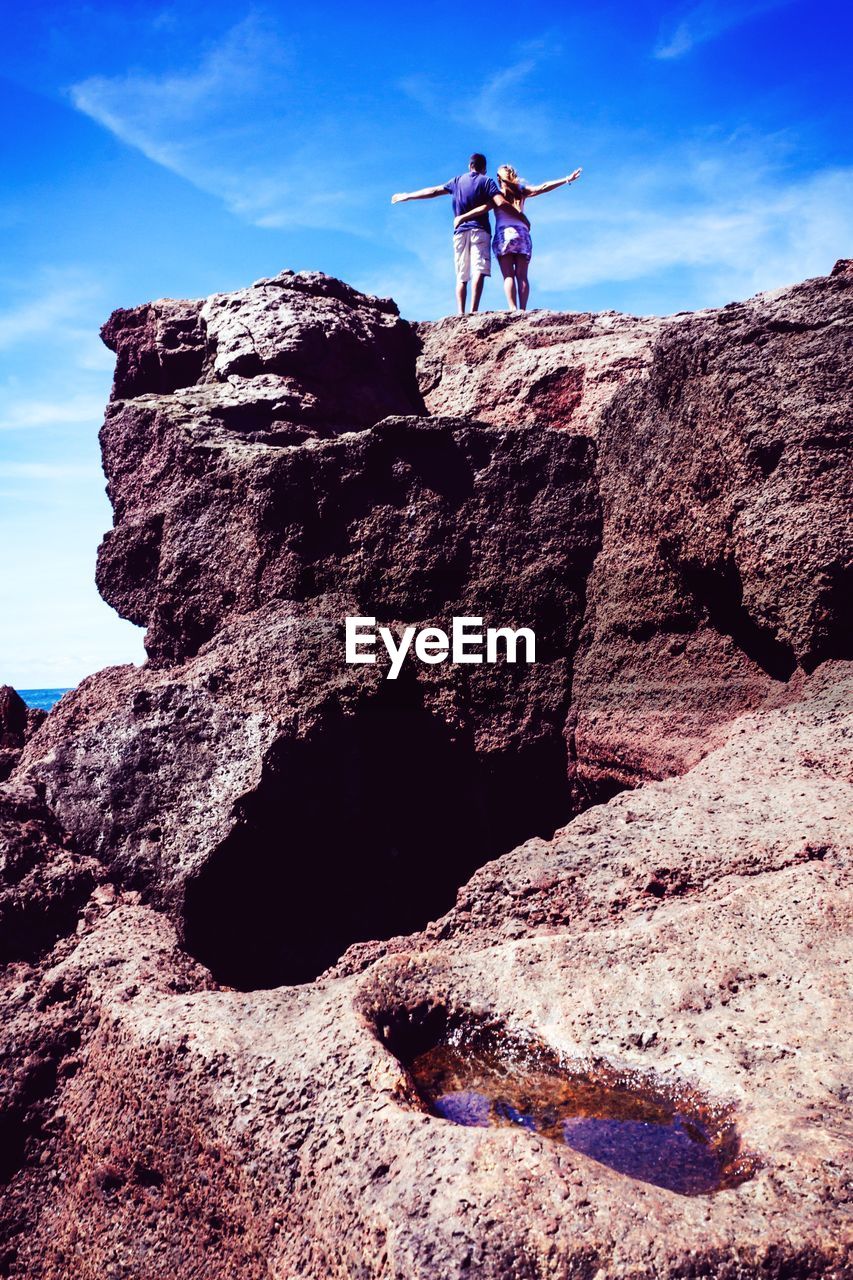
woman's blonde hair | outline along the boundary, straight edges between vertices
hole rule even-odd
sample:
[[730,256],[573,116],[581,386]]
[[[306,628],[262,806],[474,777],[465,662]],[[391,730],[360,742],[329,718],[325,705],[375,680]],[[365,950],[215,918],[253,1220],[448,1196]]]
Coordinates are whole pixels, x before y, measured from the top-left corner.
[[512,202],[518,204],[523,198],[523,187],[524,183],[512,165],[505,164],[498,167],[497,175],[506,189],[506,193]]

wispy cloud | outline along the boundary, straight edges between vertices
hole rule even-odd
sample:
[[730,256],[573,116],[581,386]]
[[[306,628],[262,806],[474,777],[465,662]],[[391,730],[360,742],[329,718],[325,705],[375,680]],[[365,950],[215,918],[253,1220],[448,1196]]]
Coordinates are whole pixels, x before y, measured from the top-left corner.
[[572,204],[542,204],[531,210],[540,251],[536,268],[548,291],[573,290],[614,282],[661,278],[668,270],[687,269],[700,279],[704,305],[712,305],[828,271],[853,238],[853,168],[836,168],[791,180],[778,173],[751,175],[749,163],[727,162],[728,182],[709,192],[706,154],[699,160],[672,157],[673,173],[678,172],[679,198],[672,202],[660,197],[667,185],[661,171],[655,200],[644,187],[632,187],[631,174],[623,171],[620,207],[615,208],[613,189],[579,198]]
[[13,302],[0,312],[0,350],[51,332],[67,331],[67,326],[80,318],[81,312],[91,308],[100,291],[90,280],[80,278],[73,272],[48,273],[47,278],[32,282],[25,296]]
[[442,234],[431,229],[405,240],[395,237],[400,248],[392,264],[380,270],[368,271],[353,279],[354,286],[376,296],[392,298],[400,309],[402,315],[410,320],[433,319],[454,309],[454,275],[452,251],[449,232]]
[[342,129],[333,117],[318,112],[313,91],[301,93],[298,63],[274,29],[252,14],[207,50],[193,68],[161,75],[136,71],[114,77],[94,76],[70,86],[71,101],[78,110],[152,161],[222,201],[233,214],[258,226],[360,230],[351,210],[367,199],[369,186],[354,138],[356,125]]
[[10,462],[0,461],[0,478],[30,481],[82,479],[89,480],[97,478],[103,479],[100,468],[86,464],[68,463],[24,462]]
[[696,46],[715,39],[726,31],[791,2],[791,0],[754,0],[744,3],[719,3],[714,0],[705,1],[682,11],[680,16],[674,15],[663,30],[654,51],[655,58],[666,60],[676,59],[688,53]]
[[45,427],[53,427],[87,423],[96,427],[103,417],[104,400],[101,394],[77,394],[65,399],[49,400],[25,397],[4,398],[0,403],[0,430],[24,430]]
[[5,549],[0,616],[1,679],[22,687],[72,684],[83,675],[123,656],[136,657],[141,649],[136,628],[119,620],[98,597],[94,582],[95,548],[110,518],[97,446],[97,430],[109,390],[110,352],[98,352],[98,325],[105,317],[108,268],[87,270],[83,265],[29,264],[27,269],[0,277],[0,541]]
[[399,88],[430,115],[492,136],[539,145],[553,134],[552,121],[546,106],[537,99],[533,78],[542,63],[560,53],[560,45],[554,41],[534,40],[516,48],[514,60],[479,83],[469,86],[460,105],[458,85],[446,86],[425,75],[406,77],[397,84]]
[[263,29],[255,17],[249,17],[229,32],[219,43],[210,47],[193,70],[158,75],[133,72],[117,77],[94,76],[70,86],[71,100],[76,107],[157,163],[179,172],[191,161],[192,133],[188,139],[185,130],[227,120],[236,104],[251,102],[260,90],[269,89],[275,76],[287,63],[286,51],[272,33]]

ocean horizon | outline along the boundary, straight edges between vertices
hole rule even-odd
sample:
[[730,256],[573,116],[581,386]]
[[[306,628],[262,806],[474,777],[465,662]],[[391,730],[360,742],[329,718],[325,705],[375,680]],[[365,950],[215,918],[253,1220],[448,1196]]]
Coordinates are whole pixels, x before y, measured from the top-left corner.
[[73,686],[58,688],[17,689],[17,692],[28,707],[49,711],[60,699],[66,693],[70,691]]

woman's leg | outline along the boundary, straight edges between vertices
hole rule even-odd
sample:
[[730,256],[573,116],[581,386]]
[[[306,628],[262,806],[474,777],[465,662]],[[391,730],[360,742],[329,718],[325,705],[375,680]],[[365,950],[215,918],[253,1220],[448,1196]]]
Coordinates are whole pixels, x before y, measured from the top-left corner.
[[517,304],[515,274],[515,262],[517,255],[509,253],[498,256],[498,261],[503,276],[504,288],[509,309],[517,309]]
[[521,310],[526,310],[529,297],[530,287],[528,277],[529,258],[526,255],[515,255],[516,263],[515,273],[516,277],[519,306]]

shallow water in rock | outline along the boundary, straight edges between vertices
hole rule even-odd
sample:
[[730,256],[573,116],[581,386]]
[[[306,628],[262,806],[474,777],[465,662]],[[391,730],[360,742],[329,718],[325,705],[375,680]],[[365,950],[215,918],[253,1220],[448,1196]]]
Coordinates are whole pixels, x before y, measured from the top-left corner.
[[596,1075],[559,1069],[550,1064],[503,1056],[488,1048],[439,1043],[411,1060],[408,1067],[423,1101],[434,1115],[464,1126],[517,1126],[566,1145],[623,1174],[686,1195],[708,1194],[735,1185],[753,1174],[751,1163],[740,1157],[738,1138],[732,1126],[699,1102],[685,1106],[640,1078],[630,1079],[606,1069]]

